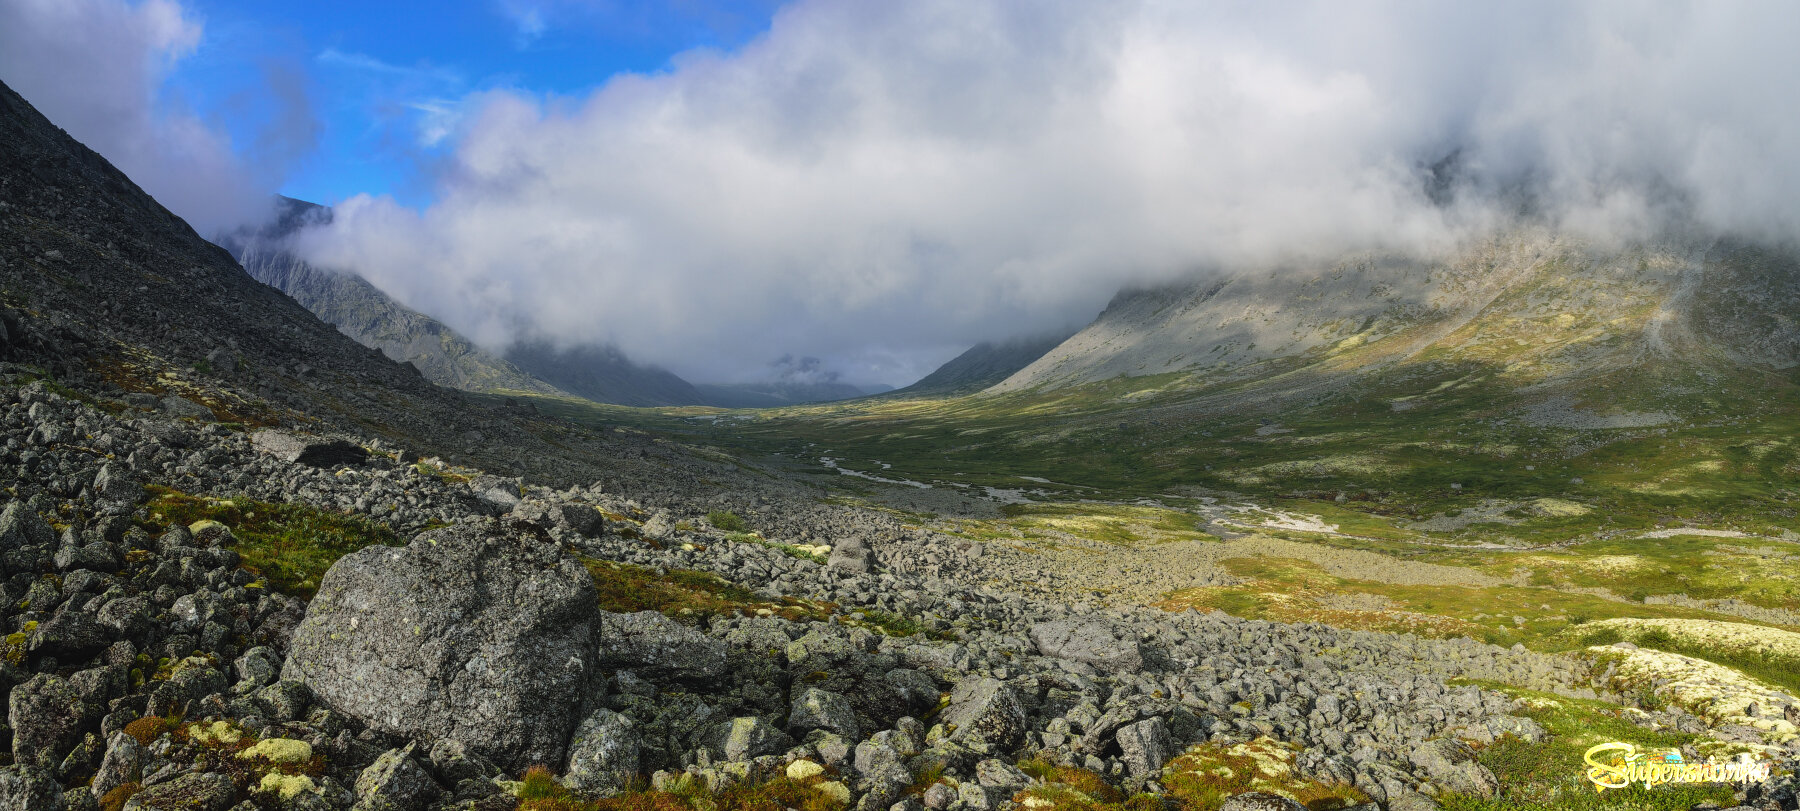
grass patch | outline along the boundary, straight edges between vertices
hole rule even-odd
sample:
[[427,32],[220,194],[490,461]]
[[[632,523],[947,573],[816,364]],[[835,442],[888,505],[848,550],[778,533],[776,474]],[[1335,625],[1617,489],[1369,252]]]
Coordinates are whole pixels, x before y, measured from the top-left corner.
[[696,623],[714,615],[737,614],[776,616],[795,621],[823,620],[835,612],[836,604],[806,600],[785,596],[777,600],[769,600],[747,589],[708,573],[689,570],[670,570],[662,573],[646,567],[582,557],[598,592],[600,609],[615,613],[655,611],[685,622]]
[[1565,633],[1564,638],[1578,641],[1582,647],[1629,641],[1641,647],[1692,657],[1728,667],[1767,684],[1800,695],[1800,635],[1789,631],[1744,623],[1686,619],[1624,619],[1599,623],[1590,631]]
[[1353,786],[1331,784],[1301,776],[1294,771],[1293,762],[1300,747],[1264,738],[1230,746],[1204,744],[1193,747],[1167,764],[1164,781],[1170,796],[1184,808],[1197,811],[1215,809],[1228,797],[1250,791],[1270,792],[1290,798],[1314,811],[1326,811],[1370,801],[1368,797]]
[[398,546],[401,542],[389,525],[360,516],[326,510],[302,504],[283,504],[237,499],[216,499],[192,496],[151,485],[155,498],[146,506],[157,534],[174,525],[188,526],[203,520],[217,521],[231,529],[242,566],[265,579],[271,589],[311,599],[324,573],[342,556],[371,545]]
[[708,523],[717,529],[727,532],[748,532],[748,526],[744,519],[732,512],[726,511],[711,511],[706,516]]
[[927,638],[940,641],[951,641],[959,638],[952,632],[933,631],[920,621],[900,615],[877,609],[862,609],[860,624],[875,629],[887,636],[904,637],[924,634]]
[[1585,777],[1584,752],[1597,743],[1616,741],[1637,744],[1640,748],[1664,750],[1696,742],[1699,736],[1684,733],[1648,730],[1629,722],[1620,708],[1603,702],[1572,699],[1488,682],[1457,680],[1455,684],[1473,684],[1507,693],[1525,704],[1516,714],[1536,720],[1551,736],[1545,743],[1534,744],[1508,736],[1480,750],[1477,758],[1494,773],[1501,787],[1494,799],[1455,794],[1439,799],[1447,811],[1511,811],[1515,809],[1545,809],[1549,811],[1591,811],[1628,809],[1682,811],[1705,801],[1729,807],[1733,790],[1723,786],[1667,785],[1649,789],[1637,786],[1597,793]]

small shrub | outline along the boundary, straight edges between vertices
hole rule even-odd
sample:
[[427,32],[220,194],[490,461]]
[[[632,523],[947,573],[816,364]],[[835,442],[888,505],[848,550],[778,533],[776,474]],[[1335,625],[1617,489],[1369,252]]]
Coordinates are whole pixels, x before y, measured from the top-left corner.
[[123,731],[135,738],[141,744],[147,746],[166,733],[174,731],[179,725],[179,719],[164,718],[157,716],[147,716],[130,722],[124,727]]
[[1609,645],[1620,641],[1624,638],[1617,628],[1607,627],[1592,631],[1582,636],[1582,642],[1588,646],[1598,646]]
[[748,526],[744,519],[732,512],[726,511],[712,511],[707,514],[707,520],[714,528],[728,532],[748,532]]
[[1637,645],[1664,650],[1668,650],[1676,643],[1672,634],[1664,628],[1652,628],[1638,635],[1634,641]]
[[106,793],[98,802],[99,811],[121,811],[126,803],[137,793],[142,789],[138,782],[129,782],[118,786]]

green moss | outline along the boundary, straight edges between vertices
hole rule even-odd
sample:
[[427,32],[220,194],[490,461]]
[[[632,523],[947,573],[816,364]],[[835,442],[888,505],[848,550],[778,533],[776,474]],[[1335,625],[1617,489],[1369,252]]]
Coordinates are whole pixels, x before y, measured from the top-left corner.
[[163,488],[151,487],[156,496],[147,507],[158,532],[163,526],[188,525],[203,521],[216,521],[230,528],[242,566],[263,578],[269,587],[281,592],[311,598],[326,570],[342,556],[370,545],[399,546],[400,540],[388,525],[363,517],[300,504],[285,504],[236,499],[221,500],[191,496]]
[[707,514],[707,520],[714,528],[728,532],[748,532],[748,526],[744,519],[732,512],[726,511],[712,511]]
[[602,609],[614,613],[657,611],[673,618],[692,623],[717,614],[761,613],[793,620],[821,620],[835,612],[835,604],[787,597],[771,600],[709,573],[687,570],[670,570],[661,573],[645,567],[583,557],[582,561],[592,577]]

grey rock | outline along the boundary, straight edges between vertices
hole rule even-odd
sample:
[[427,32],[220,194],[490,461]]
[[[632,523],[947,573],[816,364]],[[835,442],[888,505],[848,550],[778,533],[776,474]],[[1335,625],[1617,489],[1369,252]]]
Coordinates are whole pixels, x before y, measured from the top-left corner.
[[1153,718],[1120,728],[1116,738],[1122,753],[1122,758],[1131,774],[1136,777],[1145,778],[1152,777],[1161,772],[1162,767],[1174,754],[1174,748],[1169,731],[1161,718]]
[[100,709],[85,702],[79,689],[70,681],[48,674],[39,674],[10,692],[8,721],[13,731],[14,762],[54,769],[82,739],[83,731],[101,718]]
[[258,690],[252,695],[253,703],[269,716],[270,720],[280,722],[296,721],[304,718],[314,698],[314,692],[303,682],[284,678]]
[[922,800],[925,807],[934,811],[943,811],[956,802],[959,793],[956,789],[941,781],[934,783],[925,790]]
[[593,795],[609,796],[618,792],[640,773],[643,740],[634,723],[625,716],[607,709],[600,709],[590,714],[577,728],[569,746],[570,753],[563,780],[571,789]]
[[870,572],[873,567],[873,557],[869,549],[857,540],[847,540],[834,545],[826,563],[830,569],[852,574],[861,574]]
[[1103,672],[1114,673],[1138,672],[1143,666],[1143,654],[1139,642],[1133,638],[1123,638],[1107,625],[1095,622],[1052,621],[1034,624],[1029,629],[1029,637],[1044,655],[1085,663]]
[[271,429],[262,429],[251,434],[252,446],[257,450],[284,462],[322,468],[330,468],[340,465],[360,465],[366,463],[369,457],[368,449],[343,440],[325,440],[306,438],[282,431]]
[[478,500],[494,514],[504,515],[520,505],[521,501],[519,483],[515,480],[494,476],[483,475],[477,477],[469,482],[469,488],[476,496]]
[[186,774],[148,786],[134,795],[124,806],[125,811],[226,811],[236,799],[236,789],[230,778],[223,774],[204,772]]
[[415,759],[417,745],[410,743],[403,748],[388,750],[362,771],[355,783],[356,801],[354,807],[357,811],[418,811],[440,794],[440,789],[428,773]]
[[122,467],[109,462],[101,467],[93,482],[93,491],[101,513],[112,515],[128,514],[144,495],[144,487]]
[[1439,811],[1441,806],[1434,800],[1421,794],[1409,791],[1390,797],[1387,806],[1387,811]]
[[0,768],[0,811],[59,811],[62,805],[61,787],[47,772],[25,765],[20,764]]
[[235,661],[234,668],[242,686],[246,686],[251,689],[261,688],[274,682],[279,676],[282,662],[273,649],[266,646],[256,646],[249,649]]
[[1246,792],[1227,798],[1221,805],[1219,811],[1306,811],[1306,807],[1291,799],[1267,792]]
[[807,686],[793,699],[787,724],[788,729],[798,734],[817,729],[827,730],[853,741],[861,737],[859,724],[849,700],[836,693]]
[[1452,791],[1492,798],[1498,787],[1497,780],[1487,768],[1476,761],[1473,751],[1460,741],[1445,738],[1425,742],[1414,749],[1409,756],[1414,766],[1432,782]]
[[1013,688],[994,678],[966,678],[957,684],[952,692],[950,704],[943,713],[943,721],[955,727],[955,736],[1009,749],[1016,747],[1022,741],[1029,720],[1021,699]]
[[461,741],[442,739],[433,743],[428,754],[428,765],[444,785],[455,786],[466,781],[484,781],[503,774],[499,768],[478,754],[470,751]]
[[976,763],[976,781],[984,787],[1009,790],[1015,790],[1023,788],[1032,782],[1030,777],[1012,765],[1002,760],[990,758]]
[[209,422],[214,420],[215,416],[211,409],[190,399],[178,396],[166,396],[160,402],[160,408],[166,414],[172,417],[189,419]]
[[599,659],[602,667],[632,669],[651,676],[682,679],[707,679],[719,676],[725,671],[728,647],[726,643],[682,625],[655,610],[627,614],[602,613]]
[[592,650],[600,629],[597,597],[586,569],[526,524],[498,525],[490,522],[464,524],[420,535],[404,548],[370,547],[343,557],[329,571],[294,636],[282,678],[305,682],[320,699],[382,731],[427,739],[454,738],[506,768],[520,770],[532,764],[565,762],[567,742],[577,720],[576,706],[598,681]]
[[115,732],[107,740],[106,752],[89,788],[95,799],[100,799],[108,792],[122,784],[141,781],[142,770],[147,754],[143,746],[132,736],[123,732]]
[[753,715],[732,719],[719,725],[710,736],[711,748],[729,761],[748,761],[761,756],[781,753],[793,745],[793,739],[778,728]]

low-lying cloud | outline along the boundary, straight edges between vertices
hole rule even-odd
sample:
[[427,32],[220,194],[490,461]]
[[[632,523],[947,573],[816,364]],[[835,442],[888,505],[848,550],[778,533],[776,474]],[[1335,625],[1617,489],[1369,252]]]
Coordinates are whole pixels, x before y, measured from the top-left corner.
[[268,117],[249,143],[234,145],[226,130],[163,94],[167,74],[201,45],[203,24],[174,0],[0,0],[0,78],[75,138],[107,158],[153,196],[205,235],[264,216],[287,169],[313,152],[321,129],[312,113],[304,75],[273,58],[265,63],[255,93],[242,93],[238,111],[266,110]]
[[[356,270],[404,300],[495,346],[529,331],[568,342],[603,340],[697,381],[765,377],[768,357],[815,356],[850,382],[905,383],[974,342],[1082,323],[1122,284],[1375,248],[1436,249],[1524,212],[1590,233],[1632,236],[1674,217],[1721,230],[1787,238],[1800,230],[1800,109],[1790,103],[1800,56],[1787,40],[1800,28],[1800,6],[1776,2],[1435,4],[1407,2],[1250,4],[970,0],[893,3],[800,0],[778,12],[767,34],[732,52],[691,51],[659,74],[622,76],[581,97],[490,90],[464,98],[435,168],[435,202],[421,211],[366,195],[340,204],[332,226],[309,234],[304,248],[317,263]],[[144,47],[151,53],[180,51],[180,26]],[[47,4],[15,0],[6,15]]]

